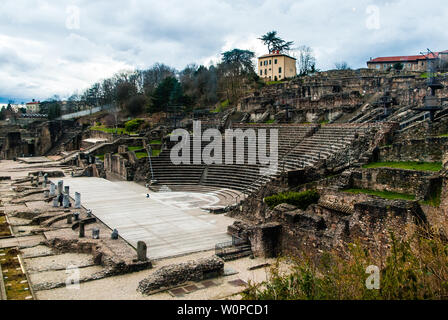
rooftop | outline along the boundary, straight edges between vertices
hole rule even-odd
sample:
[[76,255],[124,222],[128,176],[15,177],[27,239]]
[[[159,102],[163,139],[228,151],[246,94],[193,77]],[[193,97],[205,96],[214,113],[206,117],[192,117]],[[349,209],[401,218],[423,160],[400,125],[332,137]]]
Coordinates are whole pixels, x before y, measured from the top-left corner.
[[[425,55],[402,56],[383,57],[379,57],[375,59],[371,59],[368,63],[374,63],[395,62],[416,62],[421,60],[432,59],[437,59],[440,52],[436,52],[438,53],[432,54],[432,53]],[[448,49],[447,51],[441,52],[441,53],[448,53]]]
[[270,57],[280,56],[284,56],[292,59],[297,60],[297,59],[286,54],[282,53],[278,50],[276,51],[274,51],[268,54],[263,55],[259,57],[258,58],[258,59]]

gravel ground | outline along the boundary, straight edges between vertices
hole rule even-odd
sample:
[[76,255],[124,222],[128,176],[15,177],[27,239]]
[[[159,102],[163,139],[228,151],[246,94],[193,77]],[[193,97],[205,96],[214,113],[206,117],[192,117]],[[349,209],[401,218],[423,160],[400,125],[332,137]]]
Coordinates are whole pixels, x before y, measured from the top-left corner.
[[82,267],[90,266],[94,265],[92,255],[88,254],[74,253],[65,253],[65,254],[43,257],[32,258],[24,259],[25,263],[26,269],[30,274],[33,273],[45,271],[64,269],[71,265]]
[[28,258],[46,255],[52,254],[53,253],[51,248],[47,246],[43,245],[36,245],[38,246],[27,248],[21,249],[23,259],[24,258]]
[[[208,251],[175,258],[161,260],[154,263],[154,268],[150,270],[146,270],[135,273],[101,279],[80,284],[80,290],[70,290],[66,288],[59,288],[50,290],[40,291],[36,293],[38,299],[45,300],[52,300],[56,299],[69,300],[83,299],[92,300],[157,300],[176,299],[167,292],[163,292],[149,296],[144,296],[136,291],[139,282],[159,268],[165,265],[182,262],[212,255],[214,251]],[[241,279],[247,282],[248,280],[259,282],[266,279],[266,269],[263,268],[252,271],[247,270],[249,267],[266,263],[273,263],[272,259],[267,260],[259,258],[253,259],[246,258],[225,263],[225,269],[230,268],[240,273],[230,276],[212,280],[220,285],[206,289],[202,289],[186,295],[179,299],[219,299],[238,298],[238,296],[232,297],[243,289],[243,287],[235,287],[229,284],[228,281],[237,279]]]
[[[60,270],[58,271],[48,271],[30,274],[30,279],[33,287],[41,286],[47,283],[65,283],[68,277],[71,276],[71,271],[67,272],[66,270]],[[97,273],[103,271],[103,267],[95,265],[96,266],[91,266],[77,269],[79,270],[79,279],[88,278]]]

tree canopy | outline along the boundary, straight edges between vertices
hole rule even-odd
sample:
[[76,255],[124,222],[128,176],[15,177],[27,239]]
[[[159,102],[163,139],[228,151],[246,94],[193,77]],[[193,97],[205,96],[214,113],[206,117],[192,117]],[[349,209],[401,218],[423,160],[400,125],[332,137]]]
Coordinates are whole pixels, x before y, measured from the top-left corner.
[[272,31],[268,32],[260,38],[258,39],[262,41],[266,45],[267,45],[269,52],[275,51],[277,50],[281,52],[287,51],[291,49],[291,46],[295,43],[292,41],[286,41],[281,38],[277,36],[277,31]]

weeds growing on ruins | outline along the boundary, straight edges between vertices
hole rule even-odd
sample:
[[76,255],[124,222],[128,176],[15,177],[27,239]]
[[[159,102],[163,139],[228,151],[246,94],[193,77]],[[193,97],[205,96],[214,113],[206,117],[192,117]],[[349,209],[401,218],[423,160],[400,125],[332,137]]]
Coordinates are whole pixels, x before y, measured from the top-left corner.
[[[325,252],[319,259],[305,254],[300,257],[281,258],[270,270],[267,280],[261,283],[251,283],[249,287],[243,294],[243,299],[278,300],[401,300],[430,299],[439,300],[448,298],[448,241],[446,237],[447,225],[442,228],[430,230],[418,227],[408,236],[404,239],[397,238],[391,230],[390,237],[390,247],[386,255],[380,255],[368,249],[359,242],[348,244],[343,255],[333,252]],[[378,266],[380,273],[380,284],[379,289],[369,289],[366,285],[369,275],[366,271],[369,266]],[[282,267],[280,262],[287,262],[288,268]]]

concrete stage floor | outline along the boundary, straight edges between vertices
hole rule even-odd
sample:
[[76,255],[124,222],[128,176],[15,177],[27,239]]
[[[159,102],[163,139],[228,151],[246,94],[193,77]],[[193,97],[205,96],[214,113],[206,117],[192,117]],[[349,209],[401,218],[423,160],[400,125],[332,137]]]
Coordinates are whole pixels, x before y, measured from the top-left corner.
[[[136,247],[138,241],[145,241],[148,247],[148,258],[157,259],[212,249],[216,243],[230,241],[231,237],[226,234],[227,226],[232,224],[234,219],[220,215],[214,215],[199,209],[200,207],[213,205],[218,202],[218,198],[212,194],[180,192],[156,193],[150,192],[150,199],[146,198],[147,189],[133,182],[117,181],[111,181],[99,178],[81,177],[83,178],[63,178],[64,184],[70,186],[70,195],[74,199],[74,192],[81,192],[81,204],[87,209],[91,209],[94,215],[112,229],[116,228],[121,236],[133,246]],[[58,178],[53,178],[52,182],[57,184]],[[104,235],[101,237],[110,237],[110,234]]]

